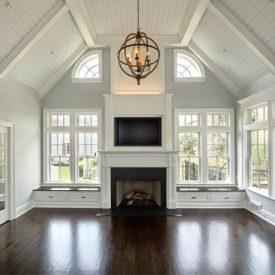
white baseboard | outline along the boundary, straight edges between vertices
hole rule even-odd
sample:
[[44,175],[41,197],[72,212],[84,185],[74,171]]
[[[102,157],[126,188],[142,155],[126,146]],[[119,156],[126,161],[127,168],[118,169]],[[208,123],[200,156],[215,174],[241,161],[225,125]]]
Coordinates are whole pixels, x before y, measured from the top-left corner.
[[29,201],[20,206],[16,208],[16,218],[17,218],[29,211],[34,207],[34,204],[32,200]]
[[246,208],[246,204],[244,203],[177,203],[177,208],[191,208],[189,209],[196,208],[208,209],[210,208],[217,209],[221,208],[220,209],[232,208],[230,209],[239,208]]
[[246,210],[247,210],[252,213],[259,217],[260,218],[273,225],[274,227],[275,225],[275,214],[272,213],[268,211],[263,209],[258,212],[257,212],[253,210],[248,206],[247,205]]
[[100,203],[101,202],[86,203],[82,203],[76,202],[78,203],[66,202],[36,202],[38,201],[34,202],[34,207],[37,208],[101,208]]

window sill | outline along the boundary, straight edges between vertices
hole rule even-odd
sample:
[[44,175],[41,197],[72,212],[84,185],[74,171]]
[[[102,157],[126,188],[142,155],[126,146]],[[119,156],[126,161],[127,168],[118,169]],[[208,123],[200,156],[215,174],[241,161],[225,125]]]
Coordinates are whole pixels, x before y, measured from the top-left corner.
[[204,82],[206,81],[206,77],[197,77],[181,78],[175,77],[174,80],[177,83],[187,83],[200,82]]
[[196,187],[200,188],[204,187],[208,187],[212,188],[212,187],[216,188],[231,187],[237,187],[237,185],[236,183],[226,182],[218,182],[220,183],[212,182],[206,182],[208,183],[200,182],[194,182],[190,181],[188,182],[180,182],[176,185],[179,187],[188,187],[186,188],[193,187],[197,188]]
[[177,190],[177,192],[244,192],[244,190],[239,188],[240,187],[235,186],[227,187],[223,186],[223,187],[188,187],[179,187],[178,185]]
[[66,188],[70,188],[93,187],[100,187],[101,185],[102,184],[98,181],[96,182],[91,182],[87,183],[79,182],[45,182],[40,185],[43,187],[47,187]]
[[82,192],[100,192],[101,190],[101,188],[99,187],[90,186],[82,187],[68,187],[62,186],[64,187],[44,186],[41,186],[32,190],[34,191],[46,191],[69,192],[73,191],[73,192],[77,191]]
[[72,83],[100,83],[102,82],[102,78],[72,78],[71,81],[72,79]]
[[270,196],[265,192],[263,192],[257,189],[258,188],[248,187],[244,187],[244,189],[252,192],[258,195],[262,196],[271,200],[275,201],[275,198]]

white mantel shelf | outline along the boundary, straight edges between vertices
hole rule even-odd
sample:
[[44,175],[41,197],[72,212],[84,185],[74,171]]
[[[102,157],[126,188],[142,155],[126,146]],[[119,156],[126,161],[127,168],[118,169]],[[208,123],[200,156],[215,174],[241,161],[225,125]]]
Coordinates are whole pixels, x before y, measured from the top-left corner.
[[176,150],[141,150],[133,150],[123,149],[120,149],[116,150],[99,150],[98,152],[101,154],[151,154],[176,154],[180,152]]

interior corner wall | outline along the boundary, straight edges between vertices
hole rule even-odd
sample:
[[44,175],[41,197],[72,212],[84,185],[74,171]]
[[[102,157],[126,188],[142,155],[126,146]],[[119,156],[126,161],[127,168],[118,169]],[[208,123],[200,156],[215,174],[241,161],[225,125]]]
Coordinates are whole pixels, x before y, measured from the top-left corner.
[[43,97],[42,102],[42,109],[67,108],[71,108],[75,109],[82,108],[104,108],[104,101],[103,94],[107,94],[110,93],[110,49],[105,47],[102,51],[102,65],[103,63],[102,71],[103,75],[102,82],[98,83],[72,83],[71,75],[72,73],[72,67],[60,82],[47,94]]
[[14,79],[10,78],[4,80],[0,80],[0,120],[9,121],[15,123],[15,158],[14,162],[15,184],[15,207],[18,208],[31,200],[32,192],[33,188],[39,186],[41,182],[41,152],[40,148],[41,142],[41,101],[36,91],[28,87]]

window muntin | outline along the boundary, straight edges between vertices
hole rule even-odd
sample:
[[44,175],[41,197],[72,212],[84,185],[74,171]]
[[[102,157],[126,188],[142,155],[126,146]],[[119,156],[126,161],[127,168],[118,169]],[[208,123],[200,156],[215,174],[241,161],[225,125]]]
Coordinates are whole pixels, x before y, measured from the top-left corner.
[[267,121],[268,119],[268,106],[266,105],[262,105],[250,109],[249,111],[250,117],[250,123],[253,123]]
[[97,154],[98,148],[98,134],[94,132],[82,132],[78,133],[78,181],[87,181],[98,180],[98,158]]
[[180,114],[179,117],[179,126],[188,126],[192,127],[195,126],[199,126],[200,121],[199,120],[199,114],[195,113],[190,113],[192,114]]
[[230,126],[229,115],[228,113],[208,113],[207,116],[207,126],[222,127],[228,127]]
[[228,153],[228,133],[226,132],[218,132],[214,133],[212,132],[208,132],[207,137],[207,155],[208,163],[207,161],[208,167],[208,181],[227,181],[229,176],[228,173],[228,169],[229,165],[228,164],[229,160]]
[[45,159],[46,166],[45,167],[45,173],[44,182],[55,184],[56,183],[65,183],[69,184],[80,183],[85,184],[98,183],[99,179],[98,166],[99,162],[98,158],[99,138],[100,128],[99,111],[95,111],[79,112],[71,110],[62,112],[45,112],[45,140],[47,141],[45,149],[47,153],[47,160]]
[[83,61],[76,71],[75,78],[99,78],[99,58],[98,54],[94,54],[96,55],[92,55]]
[[50,125],[53,127],[70,126],[70,115],[68,115],[52,114],[50,118]]
[[200,138],[199,137],[199,133],[193,132],[186,132],[184,133],[180,133],[179,136],[179,142],[180,170],[180,180],[183,181],[198,181],[200,177],[200,161],[199,142]]
[[71,181],[70,180],[70,135],[69,133],[59,132],[52,132],[49,139],[50,141],[50,154],[49,158],[50,176],[50,181],[65,182]]
[[[183,184],[214,184],[218,185],[223,184],[234,184],[234,116],[233,110],[225,109],[213,110],[215,109],[205,110],[200,110],[196,109],[192,110],[176,110],[176,122],[177,138],[176,142],[179,150],[179,166],[178,168],[179,182]],[[191,117],[196,114],[195,118]]]
[[96,50],[87,53],[78,60],[75,65],[72,72],[72,78],[73,82],[97,82],[101,81],[102,75],[102,51],[98,50]]
[[174,49],[174,75],[175,81],[203,81],[205,78],[204,69],[202,65],[195,55],[185,50],[176,49],[175,51]]
[[98,116],[95,114],[80,114],[77,116],[78,126],[81,127],[97,127],[98,125]]
[[202,75],[202,74],[199,67],[194,60],[193,60],[189,57],[187,55],[178,53],[177,56],[177,76],[178,78],[182,78],[201,77]]
[[261,129],[259,130],[253,130],[249,131],[249,171],[250,185],[263,191],[268,193],[268,184],[269,180],[268,173],[269,175],[268,158],[268,153],[269,149],[268,142],[268,129]]

